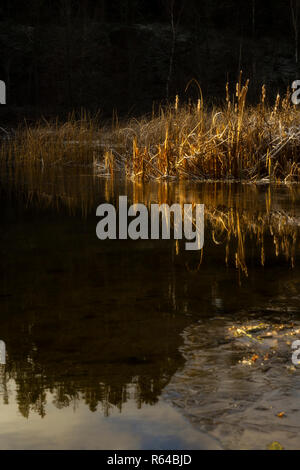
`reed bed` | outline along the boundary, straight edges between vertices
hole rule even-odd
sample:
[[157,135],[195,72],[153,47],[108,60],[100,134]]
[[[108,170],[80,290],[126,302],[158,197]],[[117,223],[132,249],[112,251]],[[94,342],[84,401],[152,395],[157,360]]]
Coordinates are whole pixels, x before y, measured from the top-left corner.
[[212,108],[205,107],[200,88],[198,102],[181,105],[178,95],[173,104],[163,107],[151,116],[120,123],[115,117],[111,126],[101,126],[98,119],[83,112],[79,120],[72,114],[66,123],[43,121],[31,126],[26,125],[17,130],[13,138],[3,140],[0,152],[1,161],[23,165],[89,165],[93,167],[96,174],[112,176],[117,172],[133,179],[149,180],[154,179],[173,179],[177,178],[209,180],[292,181],[299,181],[300,173],[300,112],[292,103],[289,89],[284,97],[277,95],[273,105],[266,103],[266,87],[262,87],[259,103],[255,106],[246,104],[249,80],[242,83],[242,73],[238,82],[232,91],[226,83],[226,99],[223,106]]

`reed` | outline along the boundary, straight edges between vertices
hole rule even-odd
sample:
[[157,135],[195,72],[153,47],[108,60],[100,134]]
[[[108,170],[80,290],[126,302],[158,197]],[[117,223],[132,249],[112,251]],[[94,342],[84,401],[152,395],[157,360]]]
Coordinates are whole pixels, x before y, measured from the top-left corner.
[[50,121],[42,120],[32,125],[26,123],[18,128],[13,136],[3,141],[0,148],[1,161],[14,166],[46,166],[80,164],[86,165],[93,162],[94,150],[98,143],[100,134],[97,120],[97,116],[93,117],[85,111],[82,111],[79,119],[75,119],[75,114],[71,113],[68,117],[67,121],[63,123],[57,119]]

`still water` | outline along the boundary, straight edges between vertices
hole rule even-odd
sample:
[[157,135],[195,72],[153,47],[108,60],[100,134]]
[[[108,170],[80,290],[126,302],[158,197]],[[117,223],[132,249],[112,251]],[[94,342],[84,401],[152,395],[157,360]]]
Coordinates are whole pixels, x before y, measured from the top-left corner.
[[[300,338],[300,280],[299,257],[300,192],[299,186],[282,186],[176,182],[166,183],[135,183],[118,179],[99,178],[84,168],[66,171],[20,172],[3,171],[1,176],[0,277],[0,339],[6,342],[7,358],[0,371],[0,449],[265,449],[276,440],[286,449],[300,449],[300,367],[293,366],[291,342]],[[127,195],[129,203],[205,203],[205,241],[203,251],[186,252],[183,241],[165,240],[99,240],[96,236],[96,207],[103,202],[117,203],[119,195]]]

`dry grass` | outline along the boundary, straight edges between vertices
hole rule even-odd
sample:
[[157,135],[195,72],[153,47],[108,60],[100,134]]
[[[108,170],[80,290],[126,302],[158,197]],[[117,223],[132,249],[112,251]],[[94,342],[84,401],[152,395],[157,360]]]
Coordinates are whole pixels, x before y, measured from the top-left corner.
[[121,172],[134,179],[161,179],[184,178],[222,180],[231,179],[255,181],[264,178],[275,181],[298,181],[300,174],[300,115],[297,107],[292,104],[289,91],[283,99],[278,95],[273,106],[266,105],[266,89],[262,87],[260,102],[255,106],[246,105],[248,81],[243,84],[241,75],[233,94],[226,84],[226,103],[221,108],[207,109],[203,101],[200,90],[198,103],[180,106],[178,96],[174,104],[160,109],[158,113],[149,118],[133,119],[121,125],[116,118],[110,128],[100,127],[97,120],[84,113],[80,119],[76,120],[73,115],[64,125],[57,122],[41,122],[33,126],[26,126],[18,130],[14,138],[3,141],[1,148],[1,161],[24,165],[93,165],[96,173],[113,176],[115,172]]

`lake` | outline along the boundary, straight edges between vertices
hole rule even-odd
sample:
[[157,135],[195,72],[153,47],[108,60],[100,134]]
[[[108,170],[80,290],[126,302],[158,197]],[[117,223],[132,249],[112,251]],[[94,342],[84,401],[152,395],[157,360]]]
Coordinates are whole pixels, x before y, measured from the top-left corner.
[[[115,177],[111,179],[97,176],[85,168],[37,171],[20,169],[2,171],[0,189],[2,220],[0,231],[1,254],[0,281],[0,339],[6,343],[6,364],[0,370],[0,449],[265,449],[276,440],[286,449],[300,449],[300,367],[292,363],[292,342],[300,338],[300,280],[299,257],[300,186],[284,185],[195,182],[134,182]],[[96,236],[96,207],[103,202],[116,204],[120,195],[128,195],[128,203],[200,203],[205,205],[205,231],[204,248],[200,251],[185,251],[184,240],[99,240]]]

